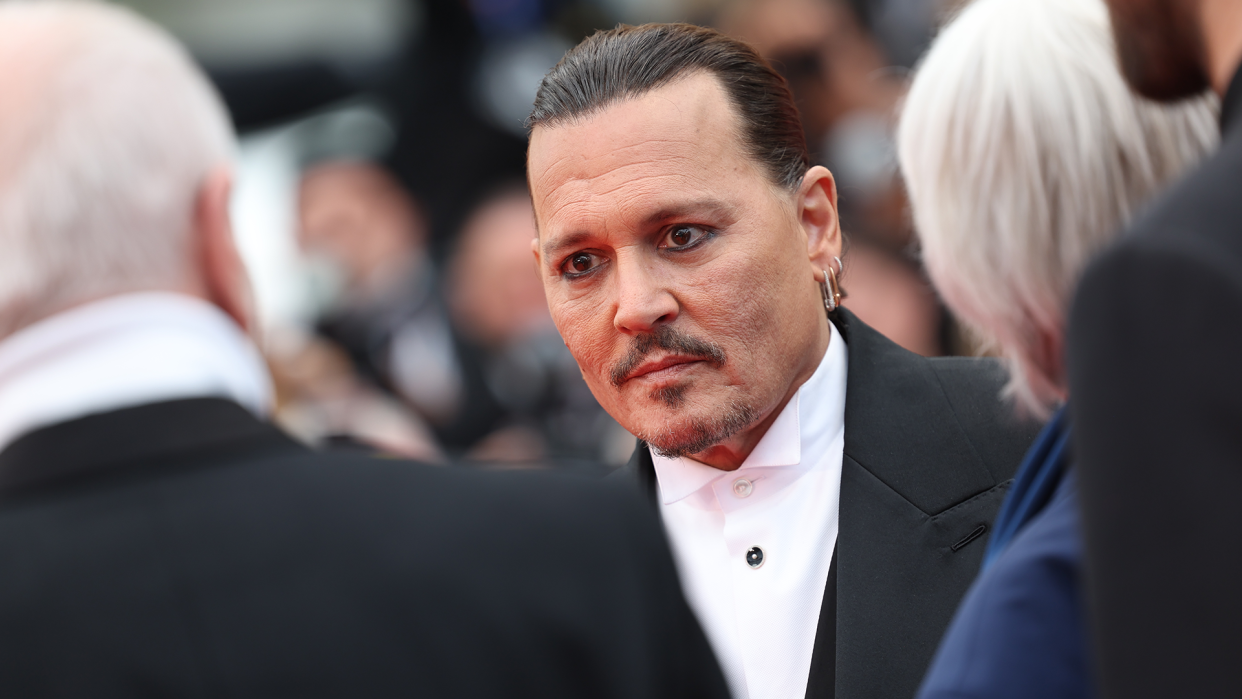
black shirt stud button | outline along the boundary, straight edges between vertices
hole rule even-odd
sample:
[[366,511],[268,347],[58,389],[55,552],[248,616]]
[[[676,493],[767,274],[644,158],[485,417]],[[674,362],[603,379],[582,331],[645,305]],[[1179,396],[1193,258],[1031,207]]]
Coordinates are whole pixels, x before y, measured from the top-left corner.
[[764,564],[764,552],[760,547],[756,546],[751,548],[750,548],[745,557],[747,564],[753,569],[758,569]]

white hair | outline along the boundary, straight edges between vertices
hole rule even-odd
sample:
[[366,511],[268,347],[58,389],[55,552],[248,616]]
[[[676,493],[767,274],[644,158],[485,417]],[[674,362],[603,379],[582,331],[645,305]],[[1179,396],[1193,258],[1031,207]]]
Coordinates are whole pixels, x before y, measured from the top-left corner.
[[1031,413],[1044,417],[1066,394],[1063,339],[1068,304],[1085,265],[1155,193],[1214,148],[1218,140],[1215,96],[1205,95],[1177,105],[1161,105],[1138,98],[1124,83],[1117,62],[1106,8],[1100,0],[974,0],[941,31],[917,71],[902,111],[897,135],[898,152],[929,274],[947,304],[1000,349],[1010,365],[1011,379],[1006,391]]
[[168,34],[125,9],[100,3],[65,0],[0,0],[0,77],[7,112],[0,126],[0,337],[56,309],[91,298],[131,290],[181,288],[190,265],[189,235],[195,198],[207,174],[231,161],[237,144],[222,101],[185,51]]

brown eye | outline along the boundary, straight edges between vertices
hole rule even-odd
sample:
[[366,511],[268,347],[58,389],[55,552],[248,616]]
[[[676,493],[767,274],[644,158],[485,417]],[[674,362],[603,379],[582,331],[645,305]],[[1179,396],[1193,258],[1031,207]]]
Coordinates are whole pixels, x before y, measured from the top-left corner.
[[587,252],[578,252],[569,256],[561,265],[561,274],[567,278],[575,278],[584,276],[592,272],[602,264],[604,260],[595,254]]
[[683,225],[668,229],[664,243],[659,247],[673,251],[691,248],[695,246],[709,234],[706,230],[697,226]]

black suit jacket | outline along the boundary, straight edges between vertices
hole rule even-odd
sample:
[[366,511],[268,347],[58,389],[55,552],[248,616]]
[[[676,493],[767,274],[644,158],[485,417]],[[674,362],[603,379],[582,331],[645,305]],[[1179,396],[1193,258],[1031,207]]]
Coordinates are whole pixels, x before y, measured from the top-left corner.
[[[819,623],[807,693],[810,698],[883,699],[913,696],[959,601],[979,569],[988,530],[1021,459],[1039,429],[1036,424],[1015,419],[1012,408],[998,397],[1007,375],[996,361],[960,358],[928,359],[902,349],[844,310],[835,321],[848,347],[844,450],[837,543]],[[649,451],[641,442],[628,467],[654,499],[658,487]]]
[[1099,684],[1103,697],[1240,697],[1242,686],[1242,494],[1242,79],[1235,76],[1222,105],[1223,143],[1219,153],[1165,194],[1117,244],[1087,269],[1071,312],[1068,354],[1077,463],[1085,539],[1088,608],[1092,616]]
[[727,690],[701,631],[682,597],[661,527],[643,500],[628,489],[563,476],[466,471],[361,456],[312,453],[228,400],[202,399],[149,405],[67,422],[28,434],[0,453],[0,697],[311,697],[727,697]]

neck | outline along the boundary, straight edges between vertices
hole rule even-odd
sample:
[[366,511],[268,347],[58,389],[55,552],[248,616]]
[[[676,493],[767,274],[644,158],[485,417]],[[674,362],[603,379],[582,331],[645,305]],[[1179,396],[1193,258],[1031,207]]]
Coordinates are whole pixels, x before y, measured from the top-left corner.
[[42,319],[0,342],[0,449],[16,436],[37,428],[92,413],[105,412],[141,404],[210,396],[229,398],[261,416],[269,411],[272,399],[270,379],[260,353],[236,323],[215,306],[189,295],[163,292],[113,295]]
[[723,471],[733,471],[739,468],[766,434],[771,426],[786,408],[797,392],[815,372],[826,355],[831,336],[830,321],[825,323],[812,351],[808,353],[785,394],[777,404],[755,425],[691,457],[695,460]]
[[1199,0],[1199,22],[1208,64],[1208,70],[1213,90],[1222,96],[1228,88],[1233,76],[1242,62],[1242,4],[1234,0]]

